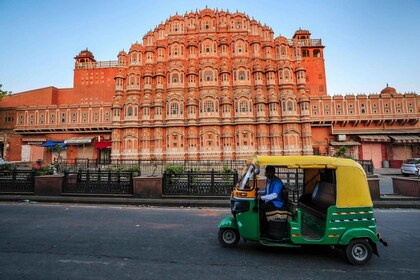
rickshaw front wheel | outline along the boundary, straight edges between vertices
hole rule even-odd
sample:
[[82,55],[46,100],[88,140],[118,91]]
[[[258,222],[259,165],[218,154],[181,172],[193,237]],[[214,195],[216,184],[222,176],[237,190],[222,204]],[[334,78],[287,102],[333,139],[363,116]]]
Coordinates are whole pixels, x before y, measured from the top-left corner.
[[368,241],[364,239],[354,239],[347,245],[346,250],[346,255],[347,259],[351,264],[356,265],[363,265],[367,263],[370,259],[372,256],[372,247]]
[[236,247],[240,239],[240,237],[239,233],[236,229],[228,228],[221,228],[218,233],[218,237],[219,241],[223,247],[231,247],[229,248]]

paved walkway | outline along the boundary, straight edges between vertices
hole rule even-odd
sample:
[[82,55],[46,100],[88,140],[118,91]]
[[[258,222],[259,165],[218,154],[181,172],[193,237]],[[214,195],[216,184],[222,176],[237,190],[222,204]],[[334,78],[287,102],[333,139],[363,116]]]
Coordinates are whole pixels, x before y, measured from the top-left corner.
[[377,174],[390,176],[394,175],[397,176],[397,175],[401,175],[401,170],[398,168],[377,168],[375,169],[374,170],[374,174]]
[[[90,196],[86,197],[78,196],[44,196],[22,195],[0,195],[0,202],[40,203],[65,203],[88,204],[102,204],[125,205],[133,205],[141,207],[152,207],[156,206],[179,207],[230,207],[230,202],[228,198],[224,199],[185,198],[172,198],[150,199],[127,197],[104,196],[100,197],[96,196]],[[373,201],[375,208],[415,208],[420,209],[420,198],[407,197],[391,195],[382,195],[380,201]]]

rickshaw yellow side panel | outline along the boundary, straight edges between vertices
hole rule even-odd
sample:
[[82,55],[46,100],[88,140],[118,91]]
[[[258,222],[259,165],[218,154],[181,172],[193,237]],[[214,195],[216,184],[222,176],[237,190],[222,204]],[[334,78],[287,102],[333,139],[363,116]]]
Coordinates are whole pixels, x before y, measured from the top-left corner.
[[326,168],[331,169],[336,169],[336,188],[337,192],[336,199],[336,207],[341,208],[364,207],[371,207],[373,206],[365,172],[361,165],[350,159],[332,157],[320,156],[256,156],[252,158],[255,165],[267,165],[282,166],[287,168],[316,169]]
[[369,188],[364,170],[362,168],[358,168],[343,166],[336,169],[337,185],[337,197],[336,204],[337,208],[362,207],[372,207],[373,205],[370,194]]

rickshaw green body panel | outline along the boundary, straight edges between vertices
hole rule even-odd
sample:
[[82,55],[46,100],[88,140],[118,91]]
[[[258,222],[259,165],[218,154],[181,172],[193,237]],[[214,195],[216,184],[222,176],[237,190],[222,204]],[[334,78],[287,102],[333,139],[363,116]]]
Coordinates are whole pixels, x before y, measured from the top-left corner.
[[251,240],[255,241],[259,240],[259,234],[260,236],[259,227],[260,229],[259,222],[259,218],[258,211],[252,209],[256,209],[256,199],[251,199],[246,202],[249,203],[249,211],[243,212],[239,212],[235,214],[235,218],[233,217],[227,217],[222,220],[219,224],[219,229],[223,228],[227,228],[238,229],[240,236],[246,240]]
[[237,225],[240,235],[246,240],[252,240],[254,241],[259,240],[260,232],[259,216],[256,205],[257,201],[255,200],[250,200],[250,211],[237,213],[236,218]]
[[[330,206],[325,220],[319,218],[298,208],[292,220],[289,220],[289,226],[291,242],[298,244],[313,244],[336,245],[347,245],[353,238],[367,238],[375,243],[379,242],[376,232],[376,226],[373,211],[371,207],[353,208],[338,208],[334,206]],[[305,228],[311,228],[311,234],[305,233]]]
[[229,216],[230,217],[226,217],[219,223],[218,228],[221,229],[226,228],[237,229],[237,225],[236,222],[233,217]]

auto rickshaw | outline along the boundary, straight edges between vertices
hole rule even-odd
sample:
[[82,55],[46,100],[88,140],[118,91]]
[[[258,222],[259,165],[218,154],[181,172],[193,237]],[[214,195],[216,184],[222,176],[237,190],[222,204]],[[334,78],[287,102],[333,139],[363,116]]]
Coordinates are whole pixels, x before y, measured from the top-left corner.
[[[327,245],[344,248],[347,260],[354,265],[363,265],[367,263],[373,254],[379,255],[376,245],[380,242],[387,246],[377,231],[371,198],[365,171],[358,163],[350,159],[321,156],[254,156],[247,163],[243,170],[241,179],[234,188],[231,195],[231,211],[233,215],[222,220],[219,225],[218,239],[223,247],[236,247],[241,237],[245,240],[258,242],[267,246],[290,247],[299,247],[306,244]],[[286,205],[284,209],[268,213],[273,219],[268,222],[272,234],[269,238],[260,231],[260,221],[259,204],[264,202],[259,199],[258,186],[264,186],[264,181],[258,175],[261,168],[270,164],[276,168],[276,174],[283,180],[283,197]]]

